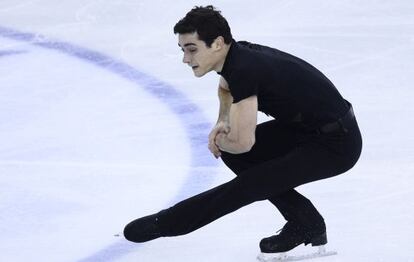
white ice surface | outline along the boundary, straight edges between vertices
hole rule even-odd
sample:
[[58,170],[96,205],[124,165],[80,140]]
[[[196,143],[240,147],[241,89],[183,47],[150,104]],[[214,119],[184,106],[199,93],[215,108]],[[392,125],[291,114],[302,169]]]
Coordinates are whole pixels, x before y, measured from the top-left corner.
[[[144,85],[123,77],[109,66],[98,66],[88,59],[81,59],[60,49],[45,48],[34,41],[19,40],[0,35],[0,261],[181,261],[254,261],[258,251],[258,241],[283,226],[282,218],[270,204],[262,202],[246,207],[186,236],[162,239],[139,245],[114,237],[132,219],[164,208],[183,198],[231,179],[232,173],[209,155],[194,156],[194,143],[207,143],[192,137],[187,121],[212,125],[217,115],[216,89],[218,76],[214,72],[201,79],[194,78],[190,69],[181,63],[182,57],[171,27],[194,5],[214,4],[220,8],[230,24],[235,38],[270,45],[302,57],[325,72],[354,107],[364,138],[363,154],[357,166],[345,175],[303,186],[298,189],[311,199],[325,217],[328,226],[329,248],[338,251],[338,256],[323,258],[319,261],[414,261],[413,243],[414,239],[414,134],[413,100],[414,66],[414,2],[408,0],[274,1],[146,1],[2,0],[0,4],[0,27],[33,34],[98,52],[168,84],[196,106],[205,119],[192,119],[173,110],[171,105],[178,102],[160,98],[148,91]],[[294,253],[307,252],[300,246]]]

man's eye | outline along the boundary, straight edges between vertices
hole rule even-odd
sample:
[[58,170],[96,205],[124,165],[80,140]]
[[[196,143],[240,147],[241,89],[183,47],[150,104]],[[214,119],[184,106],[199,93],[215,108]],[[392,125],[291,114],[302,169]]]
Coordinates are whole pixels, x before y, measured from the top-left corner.
[[194,53],[198,50],[194,49],[189,49],[189,50],[190,53]]

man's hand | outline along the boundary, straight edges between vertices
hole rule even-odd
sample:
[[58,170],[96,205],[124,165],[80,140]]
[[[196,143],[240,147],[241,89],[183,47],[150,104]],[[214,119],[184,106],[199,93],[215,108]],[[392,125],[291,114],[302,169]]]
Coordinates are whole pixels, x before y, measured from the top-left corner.
[[230,126],[228,122],[226,121],[219,121],[212,130],[209,135],[209,140],[208,147],[210,151],[214,156],[215,158],[219,158],[221,155],[221,153],[217,145],[216,144],[216,136],[221,133],[223,133],[228,134],[230,131]]
[[240,154],[249,152],[255,143],[255,131],[257,123],[257,96],[251,96],[236,103],[231,106],[229,116],[230,130],[228,133],[220,132],[215,135],[215,145],[220,152],[227,152],[233,154]]

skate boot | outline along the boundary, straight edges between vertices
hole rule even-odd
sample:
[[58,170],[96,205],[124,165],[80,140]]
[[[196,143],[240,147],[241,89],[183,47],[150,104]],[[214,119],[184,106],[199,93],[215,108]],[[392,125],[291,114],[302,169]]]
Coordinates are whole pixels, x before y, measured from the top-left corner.
[[287,222],[283,228],[281,229],[279,234],[266,238],[262,239],[260,242],[260,248],[262,253],[277,253],[286,252],[302,244],[308,245],[317,246],[325,245],[327,242],[327,238],[325,225],[320,226],[320,229],[311,231],[310,230],[306,230],[301,227],[293,222]]
[[159,223],[158,213],[152,215],[146,216],[135,220],[131,222],[125,227],[124,231],[124,235],[127,240],[134,242],[140,243],[152,240],[158,238],[162,236],[161,229]]

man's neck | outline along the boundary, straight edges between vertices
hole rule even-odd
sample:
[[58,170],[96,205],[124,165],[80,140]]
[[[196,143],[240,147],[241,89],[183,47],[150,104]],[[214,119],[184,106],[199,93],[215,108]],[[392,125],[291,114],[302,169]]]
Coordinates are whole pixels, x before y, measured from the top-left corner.
[[220,58],[214,70],[219,73],[220,72],[222,71],[227,56],[229,51],[232,44],[232,43],[229,44],[224,46],[222,54],[221,53]]

